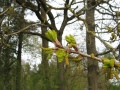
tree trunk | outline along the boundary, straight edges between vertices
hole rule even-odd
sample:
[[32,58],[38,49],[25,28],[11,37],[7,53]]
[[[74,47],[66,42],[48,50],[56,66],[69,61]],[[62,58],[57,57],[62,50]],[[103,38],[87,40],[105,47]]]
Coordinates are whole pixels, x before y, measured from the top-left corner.
[[[64,73],[64,61],[62,62],[57,62],[58,76],[58,83],[59,83],[58,87],[59,85],[58,90],[65,90],[65,84],[64,80],[65,82]],[[58,38],[59,41],[62,42],[62,33],[61,35],[57,34],[59,35]]]
[[58,62],[57,66],[58,70],[58,77],[59,85],[58,90],[65,90],[64,79],[64,62]]
[[[16,90],[21,90],[21,61],[22,57],[21,59],[22,48],[23,34],[22,32],[18,34],[18,41],[19,39],[18,46],[18,52],[17,55],[18,53],[17,58],[16,73]],[[23,23],[20,24],[20,28],[23,28],[24,26],[24,8],[22,8],[21,15],[21,22]]]
[[[42,71],[43,77],[43,79],[45,86],[44,90],[49,90],[47,89],[51,90],[50,87],[49,78],[48,73],[49,75],[49,69],[48,71],[49,67],[47,57],[47,56],[42,50],[42,69],[43,73]],[[48,41],[43,38],[42,39],[42,46],[48,48]],[[41,6],[41,11],[42,17],[45,21],[46,19],[46,14],[42,7]],[[46,35],[45,34],[47,30],[47,27],[45,26],[41,26],[42,34],[42,35]],[[43,21],[42,23],[44,23]]]
[[21,82],[21,58],[22,48],[23,34],[21,33],[19,34],[19,38],[18,51],[17,61],[16,74],[16,90],[21,90],[21,84],[20,86]]
[[4,76],[3,74],[4,78],[3,76],[4,80],[4,90],[9,90],[7,89],[11,90],[10,87],[10,69],[9,64],[10,58],[9,60],[10,56],[9,58],[10,51],[9,53],[9,48],[8,47],[3,50],[4,54],[4,57],[3,58],[5,63],[4,64]]
[[[88,90],[99,90],[98,87],[98,71],[97,73],[98,69],[98,62],[93,60],[91,59],[93,58],[88,58]],[[95,25],[94,14],[95,10],[94,6],[95,0],[87,0],[87,6],[88,10],[86,12],[86,21],[88,26],[88,30],[94,32],[95,32]],[[91,53],[96,54],[96,48],[95,41],[95,37],[90,34],[91,33],[86,32],[86,41],[87,53],[89,54],[93,54]]]

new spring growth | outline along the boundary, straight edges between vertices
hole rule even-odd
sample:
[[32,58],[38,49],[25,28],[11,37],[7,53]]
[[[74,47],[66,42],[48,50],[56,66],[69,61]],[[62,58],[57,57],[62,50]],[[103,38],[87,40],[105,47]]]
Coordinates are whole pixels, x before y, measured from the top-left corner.
[[67,41],[69,49],[70,48],[72,48],[72,47],[76,50],[74,51],[78,51],[78,47],[77,47],[75,38],[70,34],[70,35],[65,37],[66,42]]
[[114,67],[114,65],[115,59],[110,59],[110,60],[106,58],[101,59],[103,60],[103,66],[101,67],[106,68],[110,68]]
[[48,30],[45,34],[48,39],[54,43],[56,47],[62,47],[61,43],[59,42],[57,38],[57,34],[55,30]]
[[58,40],[57,38],[57,34],[55,30],[48,30],[45,34],[47,38],[53,42],[55,44],[56,48],[52,49],[54,48],[41,48],[46,52],[44,53],[48,54],[48,57],[46,58],[50,59],[52,57],[53,53],[56,53],[57,59],[58,57],[58,62],[63,62],[61,61],[66,60],[66,65],[69,65],[68,55],[67,51],[63,48],[61,44]]
[[118,70],[114,67],[115,61],[115,59],[114,58],[110,59],[104,58],[101,60],[103,60],[103,64],[102,68],[103,66],[102,74],[106,74],[108,80],[109,79],[113,79],[114,76],[118,81],[119,77],[118,74]]
[[[89,55],[87,54],[83,54],[82,52],[78,51],[78,49],[75,38],[71,35],[71,34],[65,37],[66,40],[68,44],[68,49],[64,48],[58,40],[57,37],[57,32],[56,34],[55,30],[48,30],[45,34],[48,39],[52,41],[55,45],[55,48],[43,48],[42,46],[42,48],[48,56],[47,58],[50,59],[52,57],[53,53],[55,53],[57,57],[58,62],[62,62],[64,59],[66,64],[67,65],[71,64],[69,62],[70,60],[75,61],[79,61],[83,60],[83,56],[86,57],[93,58],[91,59],[97,60],[101,62],[103,62],[103,66],[102,67],[103,69],[102,74],[105,74],[106,75],[108,79],[112,79],[113,77],[113,76],[117,79],[119,79],[118,71],[120,70],[120,63],[116,62],[115,63],[115,58],[110,59],[106,58],[101,58],[103,59],[96,57],[95,57],[93,53]],[[71,53],[75,53],[79,55],[76,57],[72,56],[74,57],[70,57],[69,53],[70,54]],[[95,35],[94,33],[91,34]],[[70,49],[72,48],[75,50]]]

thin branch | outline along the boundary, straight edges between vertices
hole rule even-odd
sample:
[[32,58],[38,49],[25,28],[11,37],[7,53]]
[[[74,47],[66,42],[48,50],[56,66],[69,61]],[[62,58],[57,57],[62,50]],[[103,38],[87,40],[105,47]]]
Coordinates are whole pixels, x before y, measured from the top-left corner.
[[73,19],[77,16],[77,17],[85,13],[86,7],[85,5],[82,9],[75,13],[74,10],[73,11],[70,7],[69,10],[73,13],[74,13],[70,18],[69,16],[69,21]]
[[[72,50],[69,48],[65,49],[67,48],[64,48],[66,51],[70,53],[74,53],[80,55],[84,57],[92,58],[94,60],[104,63],[103,59],[101,58],[95,57],[97,56],[93,57],[91,55],[83,53],[79,51]],[[115,61],[114,64],[115,67],[120,67],[120,63]],[[55,47],[55,49],[56,49],[56,48]],[[109,51],[108,50],[108,52],[109,52]]]
[[45,2],[43,1],[45,0],[38,0],[40,1],[42,6],[49,18],[51,22],[51,24],[56,31],[57,29],[55,23],[54,17],[52,13],[51,12],[50,8],[47,7]]
[[96,9],[97,12],[101,14],[106,15],[114,16],[112,12],[111,14],[106,12],[105,13],[100,11],[101,10]]
[[5,37],[12,36],[10,35],[15,35],[26,30],[31,27],[36,26],[45,26],[47,25],[36,23],[38,24],[33,24],[29,25],[22,29],[17,31],[18,32],[9,33],[11,34],[6,34]]
[[45,4],[52,9],[57,10],[64,10],[65,8],[66,7],[61,7],[59,8],[52,6],[47,3]]
[[[63,33],[63,31],[66,25],[67,25],[68,19],[68,8],[66,7],[69,3],[69,0],[66,0],[65,5],[66,8],[64,10],[64,18],[60,28],[60,32]],[[67,3],[67,1],[68,1],[68,2]]]
[[23,7],[31,10],[32,11],[36,11],[37,10],[37,6],[32,3],[28,1],[26,2],[27,1],[16,0],[17,3]]
[[94,33],[90,31],[86,31],[91,34],[98,39],[105,45],[107,49],[111,49],[112,51],[116,50],[114,48],[102,39]]
[[[92,58],[91,55],[82,53],[83,52],[76,52],[76,53],[85,57]],[[101,58],[95,57],[94,58],[94,59],[100,62],[103,62]]]
[[0,17],[1,16],[6,13],[9,9],[8,7],[7,9],[0,13]]
[[[81,16],[79,14],[74,12],[70,7],[69,9],[73,14],[73,18],[72,17],[68,19],[70,20],[73,19],[75,17],[79,19],[77,20],[85,21],[85,19],[84,19],[78,16]],[[69,7],[68,5],[67,7]]]
[[108,51],[96,54],[95,56],[103,55],[107,54],[111,52],[111,50],[108,50]]
[[44,36],[46,35],[44,35],[39,33],[31,32],[22,32],[25,34],[29,34],[39,36],[44,39],[48,41],[53,42]]
[[[85,57],[92,58],[91,55],[85,54],[81,52],[76,52],[76,53]],[[103,60],[101,58],[95,57],[94,56],[93,60],[96,60],[103,63]],[[115,61],[114,64],[115,67],[120,67],[120,63]]]
[[80,20],[75,20],[66,24],[69,25],[74,23]]

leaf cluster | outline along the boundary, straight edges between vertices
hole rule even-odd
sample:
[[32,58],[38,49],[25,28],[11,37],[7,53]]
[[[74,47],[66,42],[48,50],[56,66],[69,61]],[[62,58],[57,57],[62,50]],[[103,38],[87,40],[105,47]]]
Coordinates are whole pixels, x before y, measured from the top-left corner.
[[48,30],[45,34],[47,38],[53,42],[57,39],[57,32],[56,34],[55,30]]
[[[55,53],[57,57],[58,62],[63,62],[61,61],[65,60],[66,65],[69,65],[69,59],[73,61],[81,61],[83,58],[83,56],[81,56],[82,54],[77,55],[77,57],[71,57],[70,59],[70,55],[68,54],[70,54],[72,49],[69,48],[74,48],[73,52],[74,50],[74,52],[78,52],[78,48],[77,47],[75,38],[70,34],[71,35],[66,36],[65,39],[66,40],[68,44],[68,48],[67,49],[63,47],[57,47],[58,46],[54,45],[57,46],[54,48],[43,48],[42,46],[42,48],[47,55],[48,53],[48,58],[49,60],[52,56],[54,52]],[[99,61],[103,62],[103,66],[102,67],[103,69],[102,74],[106,74],[107,78],[109,79],[113,79],[113,75],[114,77],[115,75],[116,79],[119,79],[118,74],[118,72],[120,65],[117,65],[116,67],[115,58],[109,58],[111,59],[106,58],[102,58],[101,61],[99,58]],[[55,31],[48,30],[48,32],[46,32],[46,37],[47,37],[51,40],[52,40],[54,44],[55,44],[54,42],[54,41],[56,42],[55,38],[56,39],[57,39],[57,35],[56,34],[58,33],[55,33]],[[85,55],[91,58],[96,59],[95,55],[93,53],[89,55]],[[108,28],[110,29],[109,26]],[[53,36],[54,34],[55,36]]]
[[115,60],[114,58],[110,59],[104,58],[101,60],[103,60],[103,64],[102,68],[103,66],[102,74],[106,74],[108,80],[109,79],[113,79],[114,75],[117,80],[118,80],[119,78],[118,74],[118,70],[115,66],[114,68]]

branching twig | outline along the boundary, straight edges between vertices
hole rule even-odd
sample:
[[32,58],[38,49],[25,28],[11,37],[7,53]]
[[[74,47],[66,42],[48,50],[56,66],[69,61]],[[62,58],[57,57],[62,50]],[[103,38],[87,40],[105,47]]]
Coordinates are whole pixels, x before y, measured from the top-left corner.
[[0,17],[1,16],[6,13],[9,9],[8,7],[6,10],[0,13]]
[[107,54],[111,52],[111,50],[106,51],[101,53],[96,54],[95,56],[103,55]]
[[45,35],[39,33],[31,32],[22,32],[25,34],[29,34],[39,36],[46,40],[51,42],[51,40],[49,40],[49,39],[45,37]]
[[90,33],[95,37],[98,38],[106,47],[108,49],[112,49],[110,50],[114,51],[114,48],[102,39],[94,33],[90,31],[86,31]]
[[61,7],[59,8],[52,6],[47,3],[45,4],[51,8],[51,9],[58,10],[64,10],[65,8],[66,7]]
[[[83,53],[79,51],[71,50],[70,48],[68,49],[69,48],[65,49],[67,48],[63,48],[67,51],[68,50],[68,52],[73,53],[80,55],[84,57],[93,58],[93,60],[94,60],[104,63],[103,59],[101,58],[96,57],[95,55],[94,59],[91,55]],[[120,67],[120,63],[115,61],[114,64],[115,67]],[[109,52],[109,51],[108,50],[108,52]]]
[[5,37],[6,37],[17,34],[26,30],[31,27],[36,26],[45,26],[47,25],[36,23],[38,24],[33,24],[29,25],[22,29],[17,31],[18,32],[9,33],[11,34],[6,34]]

